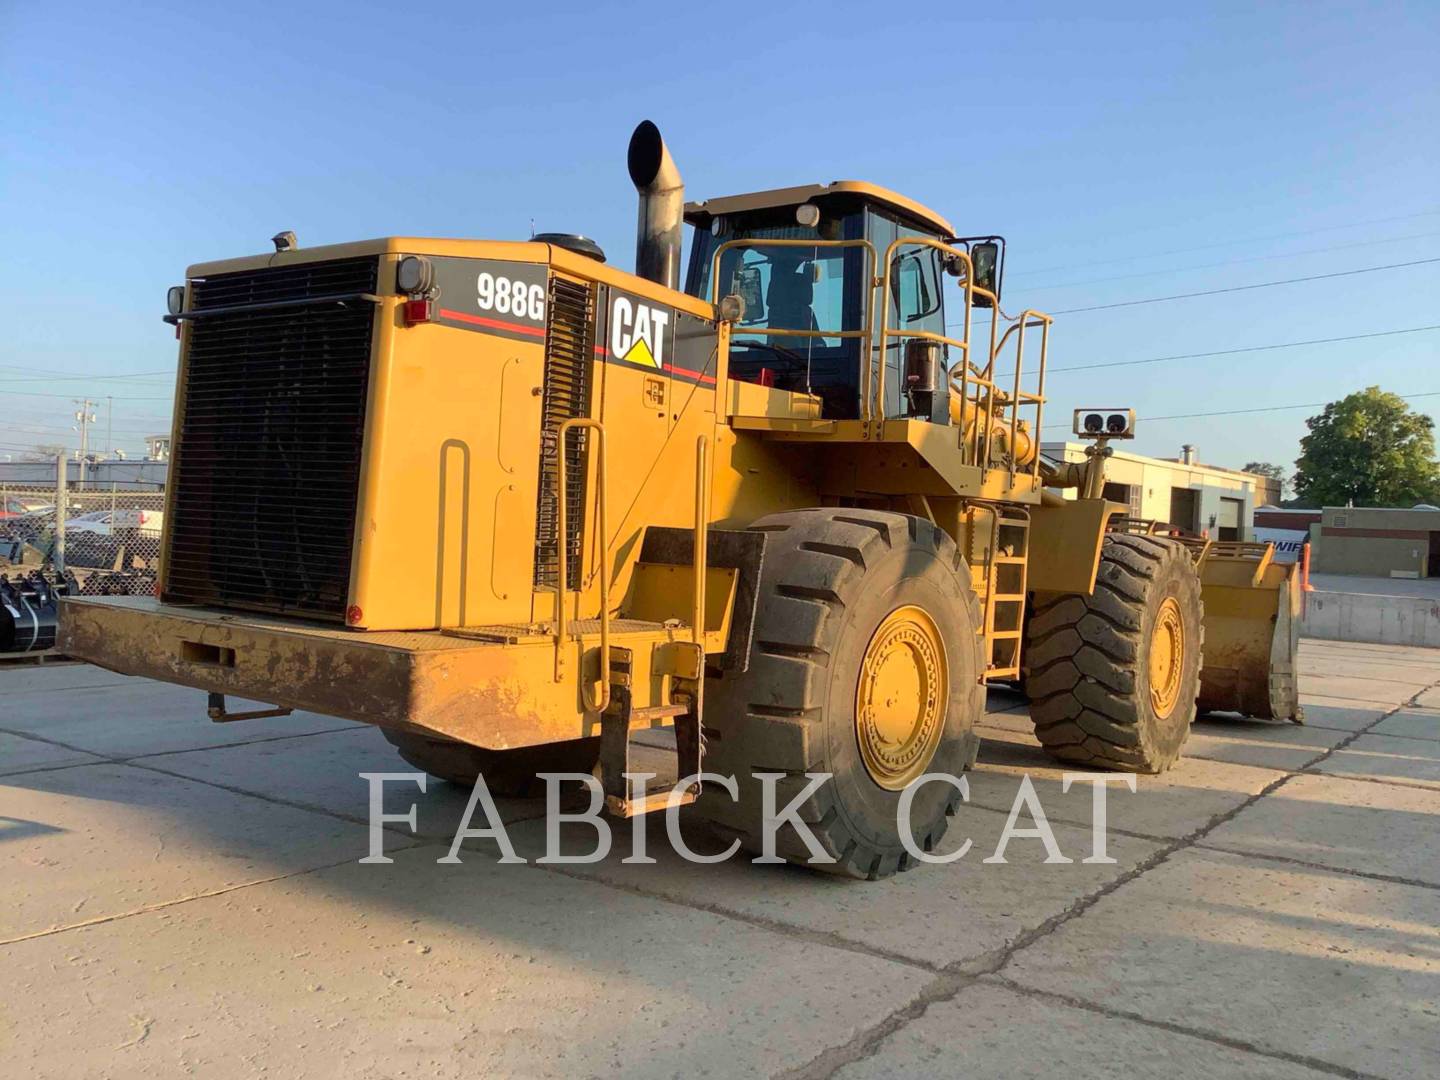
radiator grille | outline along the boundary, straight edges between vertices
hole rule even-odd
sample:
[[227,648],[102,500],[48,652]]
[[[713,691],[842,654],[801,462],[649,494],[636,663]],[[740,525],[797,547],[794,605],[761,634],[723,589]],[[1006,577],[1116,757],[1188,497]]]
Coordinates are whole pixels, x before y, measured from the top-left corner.
[[[173,505],[166,564],[166,599],[343,621],[348,592],[375,307],[368,301],[350,301],[226,313],[196,320],[190,327],[178,440],[172,465]],[[192,310],[255,304],[280,304],[375,290],[379,259],[368,257],[216,275],[192,282]]]
[[[554,588],[559,578],[557,532],[558,432],[564,420],[589,416],[595,305],[593,287],[552,277],[548,305],[535,559],[535,585]],[[566,549],[568,553],[567,589],[579,589],[580,557],[587,482],[588,430],[572,431],[566,441]]]

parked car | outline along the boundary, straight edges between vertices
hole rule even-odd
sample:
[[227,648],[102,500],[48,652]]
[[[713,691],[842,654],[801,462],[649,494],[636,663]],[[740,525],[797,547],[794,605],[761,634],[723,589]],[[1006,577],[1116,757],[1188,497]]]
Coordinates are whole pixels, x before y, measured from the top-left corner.
[[116,530],[136,530],[143,536],[159,536],[163,525],[163,512],[154,510],[128,509],[91,511],[66,520],[67,535],[71,531],[95,533],[108,536],[114,534]]
[[5,495],[0,497],[0,518],[14,518],[53,509],[53,505],[45,502],[43,498],[19,495]]

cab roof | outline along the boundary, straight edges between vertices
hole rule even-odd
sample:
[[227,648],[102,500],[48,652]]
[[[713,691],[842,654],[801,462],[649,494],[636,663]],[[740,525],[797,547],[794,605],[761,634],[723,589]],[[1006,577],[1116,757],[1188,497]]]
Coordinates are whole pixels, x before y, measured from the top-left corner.
[[685,204],[685,220],[691,224],[705,229],[715,217],[741,212],[814,202],[820,205],[835,201],[876,203],[948,238],[956,235],[952,225],[943,217],[921,204],[886,188],[863,181],[841,180],[826,184],[811,184],[715,198]]

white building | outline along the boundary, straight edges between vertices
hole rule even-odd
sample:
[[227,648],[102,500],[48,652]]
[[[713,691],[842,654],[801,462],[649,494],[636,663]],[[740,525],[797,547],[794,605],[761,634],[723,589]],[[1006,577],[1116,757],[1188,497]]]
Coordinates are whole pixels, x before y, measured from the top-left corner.
[[[1217,540],[1252,540],[1255,507],[1269,502],[1269,480],[1249,473],[1196,463],[1192,448],[1186,447],[1182,460],[1145,457],[1116,448],[1107,464],[1104,497],[1129,506],[1129,516],[1167,522],[1193,533],[1203,533]],[[1042,443],[1042,452],[1052,460],[1084,462],[1087,443],[1068,442]],[[1067,497],[1076,497],[1073,489],[1060,492]]]

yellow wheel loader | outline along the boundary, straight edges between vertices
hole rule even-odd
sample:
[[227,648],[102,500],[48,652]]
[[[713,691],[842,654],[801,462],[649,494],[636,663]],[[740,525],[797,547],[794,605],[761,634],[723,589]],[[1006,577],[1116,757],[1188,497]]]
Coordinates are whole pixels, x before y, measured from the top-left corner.
[[[964,236],[924,205],[870,183],[840,181],[685,203],[680,175],[652,123],[633,134],[627,163],[640,197],[636,273],[615,270],[592,240],[554,233],[519,242],[396,237],[306,249],[282,232],[269,253],[192,266],[167,298],[181,353],[158,596],[64,599],[60,647],[104,667],[204,689],[216,722],[305,708],[379,726],[412,765],[446,779],[519,788],[539,770],[594,773],[612,813],[625,817],[685,801],[744,845],[852,877],[887,877],[939,842],[960,795],[933,774],[960,774],[975,761],[985,683],[1025,680],[1041,742],[1059,759],[1154,773],[1175,762],[1198,705],[1294,718],[1294,587],[1265,547],[1211,544],[1127,521],[1101,496],[1107,443],[1134,430],[1127,410],[1078,410],[1075,431],[1093,444],[1086,463],[1055,466],[1039,453],[1051,318],[1036,310],[1002,311],[1003,240]],[[628,779],[633,734],[672,727],[680,787],[651,790]],[[794,803],[824,853],[816,853],[776,809]],[[226,695],[275,703],[255,713],[229,711]],[[684,224],[693,226],[687,266],[681,261]]]

